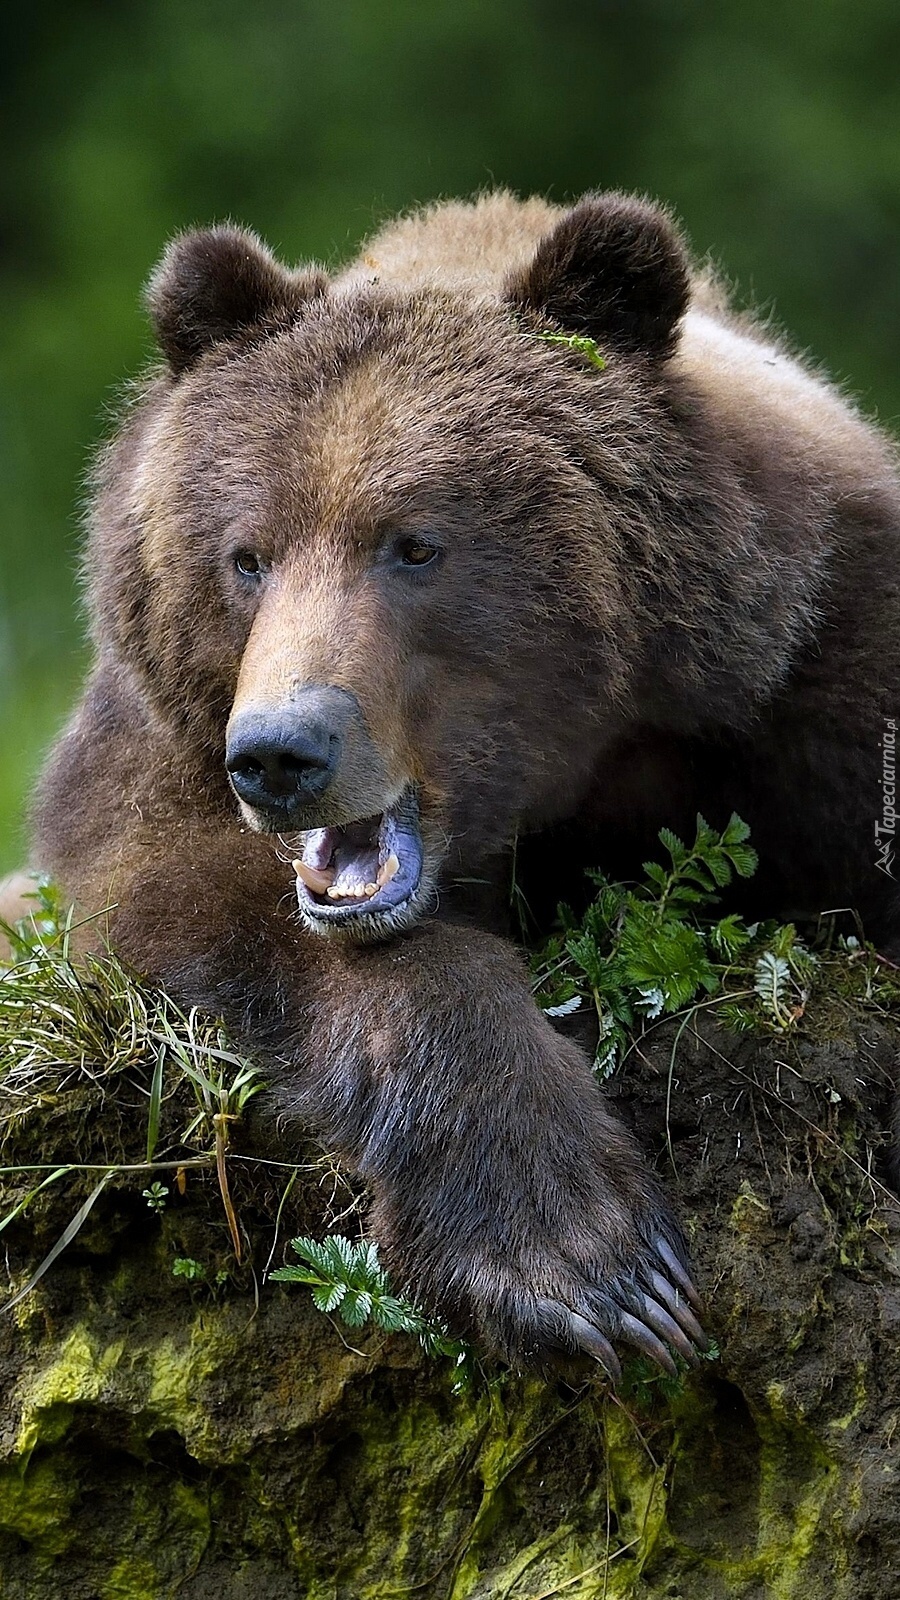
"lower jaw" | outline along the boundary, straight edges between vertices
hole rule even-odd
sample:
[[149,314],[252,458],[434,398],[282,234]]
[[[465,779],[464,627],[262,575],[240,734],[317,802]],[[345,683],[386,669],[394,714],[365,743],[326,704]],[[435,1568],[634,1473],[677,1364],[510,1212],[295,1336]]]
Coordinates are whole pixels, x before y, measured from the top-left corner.
[[376,906],[355,906],[351,908],[321,907],[309,899],[298,896],[298,909],[301,921],[307,930],[321,937],[348,943],[375,943],[388,940],[417,924],[433,896],[428,890],[424,873],[417,886],[406,899],[394,905],[380,908]]

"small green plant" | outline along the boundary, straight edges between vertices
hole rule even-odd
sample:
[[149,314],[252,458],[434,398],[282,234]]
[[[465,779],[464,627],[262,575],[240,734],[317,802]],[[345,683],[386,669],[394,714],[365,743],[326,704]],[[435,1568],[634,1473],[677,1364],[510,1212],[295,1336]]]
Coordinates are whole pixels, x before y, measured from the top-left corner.
[[[214,1164],[237,1260],[241,1258],[242,1236],[229,1188],[227,1157],[230,1128],[264,1084],[257,1066],[233,1049],[220,1023],[194,1009],[185,1015],[169,997],[145,986],[110,952],[73,957],[69,950],[76,925],[57,888],[47,879],[36,877],[32,909],[13,926],[0,925],[11,953],[0,977],[0,1076],[4,1091],[0,1109],[0,1159],[16,1147],[21,1129],[45,1107],[56,1103],[61,1085],[88,1086],[100,1102],[118,1093],[124,1080],[132,1093],[147,1096],[145,1161],[110,1160],[92,1165],[73,1160],[47,1170],[39,1164],[34,1170],[42,1176],[0,1221],[0,1232],[46,1188],[78,1173],[95,1175],[95,1187],[27,1285],[3,1307],[7,1312],[30,1291],[83,1224],[97,1199],[114,1176],[142,1177],[148,1185],[141,1192],[151,1211],[162,1212],[172,1191],[156,1174],[174,1168],[179,1187],[189,1169]],[[161,1140],[164,1107],[183,1099],[183,1085],[190,1084],[196,1109],[183,1126],[173,1129],[168,1115],[168,1139]],[[11,1165],[3,1169],[9,1175],[30,1170]]]
[[176,1257],[172,1265],[172,1275],[194,1285],[201,1285],[213,1292],[219,1291],[228,1283],[230,1275],[226,1268],[221,1268],[214,1272],[201,1262],[193,1258]]
[[182,1278],[190,1282],[196,1282],[204,1280],[207,1275],[207,1269],[202,1263],[193,1258],[184,1258],[178,1257],[173,1261],[172,1268],[173,1276]]
[[819,963],[817,956],[800,941],[793,924],[786,924],[772,931],[767,948],[756,961],[754,986],[763,1006],[779,1029],[788,1029],[803,1015]]
[[5,938],[9,945],[13,963],[18,966],[40,959],[47,949],[54,946],[65,947],[72,920],[72,908],[65,905],[59,887],[46,875],[32,874],[34,889],[23,897],[34,902],[34,908],[20,918],[12,925],[0,924]]
[[710,997],[722,988],[723,976],[758,933],[758,925],[748,926],[735,913],[712,920],[708,911],[734,876],[751,877],[758,857],[748,843],[749,827],[734,814],[720,834],[698,815],[695,842],[689,847],[667,828],[658,835],[669,857],[669,864],[644,863],[645,881],[634,887],[612,882],[600,873],[589,873],[597,894],[579,923],[564,906],[559,909],[564,931],[547,942],[534,961],[535,986],[539,1001],[550,1016],[565,1016],[586,1001],[593,1003],[600,1027],[595,1067],[601,1077],[613,1070],[635,1026],[684,1009],[702,992]]
[[369,1241],[354,1242],[334,1233],[320,1242],[303,1236],[292,1241],[292,1248],[304,1264],[283,1266],[270,1272],[269,1277],[277,1281],[301,1283],[310,1286],[315,1307],[323,1313],[337,1312],[348,1327],[359,1329],[370,1323],[386,1333],[402,1332],[415,1336],[429,1355],[447,1357],[455,1363],[455,1387],[467,1387],[471,1381],[472,1351],[466,1342],[452,1337],[442,1325],[429,1318],[408,1299],[392,1292],[385,1272],[380,1264],[376,1245]]
[[[622,1380],[618,1387],[618,1397],[623,1404],[635,1406],[644,1413],[652,1411],[655,1394],[661,1394],[666,1401],[672,1402],[684,1393],[686,1380],[691,1370],[681,1358],[677,1358],[678,1372],[673,1376],[662,1370],[645,1355],[633,1354],[626,1357],[622,1365]],[[698,1352],[699,1359],[707,1363],[715,1363],[721,1360],[720,1346],[711,1339],[705,1351]]]
[[161,1213],[165,1208],[169,1193],[169,1187],[156,1180],[147,1188],[142,1191],[142,1195],[150,1209]]
[[151,1087],[148,1133],[148,1150],[161,1096],[162,1070],[160,1064],[167,1052],[192,1087],[198,1102],[198,1112],[183,1135],[186,1141],[196,1137],[207,1127],[213,1136],[219,1185],[236,1260],[240,1264],[243,1253],[242,1237],[229,1186],[226,1158],[231,1124],[240,1119],[248,1103],[265,1086],[258,1067],[232,1051],[221,1025],[216,1030],[214,1043],[207,1038],[198,1049],[195,1038],[202,1017],[193,1007],[187,1032],[164,1011],[159,1016],[160,1052]]

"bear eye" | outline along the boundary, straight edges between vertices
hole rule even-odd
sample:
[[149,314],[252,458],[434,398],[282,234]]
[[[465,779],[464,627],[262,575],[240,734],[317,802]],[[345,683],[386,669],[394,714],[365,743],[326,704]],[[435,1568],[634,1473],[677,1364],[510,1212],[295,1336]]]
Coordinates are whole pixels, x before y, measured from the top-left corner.
[[421,568],[433,563],[442,553],[439,547],[423,536],[413,535],[399,540],[395,548],[400,562],[404,567]]
[[257,554],[251,550],[242,548],[235,552],[233,559],[234,568],[241,576],[256,578],[262,577],[263,565]]

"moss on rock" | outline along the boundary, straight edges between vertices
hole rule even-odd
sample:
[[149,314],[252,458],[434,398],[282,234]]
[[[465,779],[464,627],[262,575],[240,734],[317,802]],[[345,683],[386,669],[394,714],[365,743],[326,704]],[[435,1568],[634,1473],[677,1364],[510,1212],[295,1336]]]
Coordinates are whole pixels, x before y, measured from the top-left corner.
[[[314,1310],[305,1291],[260,1281],[270,1255],[280,1262],[289,1232],[324,1227],[317,1171],[284,1196],[285,1173],[255,1162],[253,1118],[243,1120],[229,1162],[231,1192],[249,1245],[243,1265],[233,1261],[213,1164],[198,1165],[180,1188],[171,1172],[162,1213],[145,1203],[146,1175],[114,1174],[83,1228],[13,1315],[0,1318],[0,1566],[3,1600],[350,1600],[551,1600],[894,1600],[900,1563],[900,1486],[896,1453],[900,1407],[900,1207],[881,1182],[880,1158],[897,1042],[895,1025],[845,999],[838,1028],[833,994],[820,1040],[814,1011],[794,1037],[726,1035],[706,1019],[683,1029],[671,1074],[673,1027],[654,1028],[609,1088],[677,1190],[721,1356],[674,1384],[633,1359],[618,1397],[595,1378],[581,1386],[482,1372],[470,1394],[453,1394],[448,1366],[428,1361],[412,1340],[365,1330],[353,1338]],[[5,1163],[47,1162],[140,1162],[146,1127],[129,1128],[120,1094],[71,1078],[6,1121]],[[75,1171],[35,1198],[4,1230],[10,1287],[21,1289],[98,1179]],[[4,1216],[35,1186],[36,1177],[7,1172]],[[268,1159],[291,1153],[273,1151],[264,1104],[254,1103]],[[194,1281],[172,1274],[176,1257],[198,1260]],[[178,1119],[166,1101],[170,1142]]]

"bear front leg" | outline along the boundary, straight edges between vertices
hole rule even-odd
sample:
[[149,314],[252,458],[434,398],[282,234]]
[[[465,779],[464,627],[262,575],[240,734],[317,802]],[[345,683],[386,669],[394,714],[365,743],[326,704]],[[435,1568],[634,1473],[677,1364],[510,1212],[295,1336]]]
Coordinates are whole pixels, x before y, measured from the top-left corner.
[[682,1235],[657,1184],[628,1133],[608,1112],[583,1052],[555,1033],[532,999],[523,965],[512,947],[486,933],[431,921],[388,944],[355,947],[307,933],[298,923],[285,865],[265,838],[186,823],[177,834],[177,857],[166,834],[139,828],[106,865],[98,854],[91,869],[48,849],[44,858],[86,910],[108,903],[112,944],[133,968],[164,987],[179,1001],[223,1016],[234,1034],[267,1063],[283,1107],[360,1172],[373,1192],[371,1228],[395,1277],[458,1330],[468,1330],[517,1365],[536,1365],[561,1355],[588,1354],[615,1377],[619,1369],[612,1342],[632,1344],[671,1371],[673,1351],[690,1360],[705,1341],[695,1317]]
[[489,934],[433,922],[388,945],[358,949],[325,944],[308,977],[302,1070],[281,1079],[281,1104],[344,1154],[368,1182],[374,1196],[370,1225],[394,1276],[454,1327],[474,1334],[516,1365],[537,1365],[560,1355],[589,1354],[615,1378],[620,1372],[612,1341],[632,1345],[673,1371],[672,1351],[692,1361],[707,1342],[691,1308],[698,1305],[687,1271],[682,1232],[632,1138],[606,1107],[583,1051],[556,1033],[535,1005],[515,950]]

